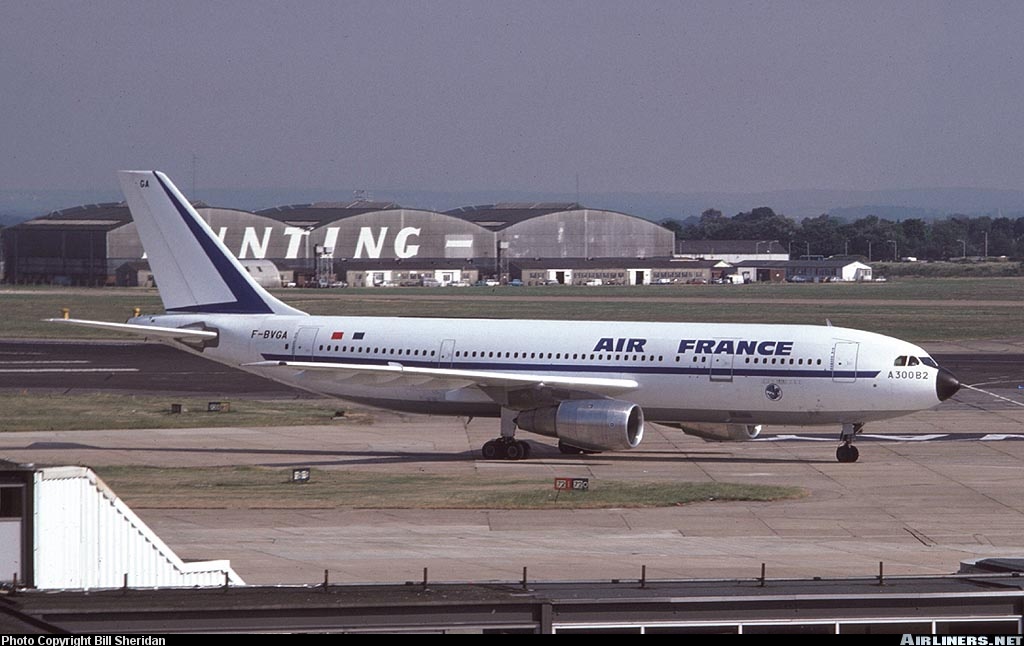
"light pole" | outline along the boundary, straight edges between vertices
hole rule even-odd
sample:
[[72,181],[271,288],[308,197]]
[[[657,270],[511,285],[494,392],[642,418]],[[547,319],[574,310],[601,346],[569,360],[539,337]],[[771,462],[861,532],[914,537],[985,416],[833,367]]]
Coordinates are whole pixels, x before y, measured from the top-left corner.
[[889,240],[886,242],[893,244],[894,250],[894,257],[893,261],[896,262],[898,261],[898,252],[897,241],[895,240]]
[[964,260],[966,257],[966,244],[965,240],[959,239],[956,240],[962,244],[962,256],[961,256]]

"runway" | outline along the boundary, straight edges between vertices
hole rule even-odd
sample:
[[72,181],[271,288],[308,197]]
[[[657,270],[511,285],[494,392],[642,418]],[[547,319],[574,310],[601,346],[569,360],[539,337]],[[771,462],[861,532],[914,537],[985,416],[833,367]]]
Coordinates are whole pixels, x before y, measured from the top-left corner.
[[[551,511],[366,510],[344,506],[247,508],[245,504],[197,509],[135,509],[184,559],[228,558],[248,583],[316,583],[327,568],[336,582],[398,582],[421,579],[426,566],[432,580],[519,580],[526,565],[533,580],[635,578],[644,564],[651,578],[757,576],[763,561],[770,577],[873,575],[882,561],[888,574],[952,573],[961,559],[1024,555],[1024,442],[984,440],[987,435],[1024,435],[1024,407],[967,391],[934,410],[869,426],[867,433],[901,437],[898,441],[864,441],[858,464],[834,462],[835,429],[813,429],[813,441],[706,442],[669,429],[651,427],[640,450],[583,457],[562,457],[548,440],[529,436],[540,458],[523,462],[489,462],[478,459],[478,448],[497,433],[497,421],[377,414],[373,424],[308,427],[7,433],[0,436],[0,457],[17,461],[55,464],[184,466],[255,465],[336,469],[534,479],[545,488],[557,477],[589,477],[595,485],[604,480],[682,480],[797,485],[809,492],[805,498],[775,503],[709,502],[672,508]],[[0,388],[89,389],[206,392],[215,385],[221,392],[294,397],[294,392],[272,384],[246,391],[250,378],[159,346],[56,344],[1,343],[0,361],[91,361],[67,366],[137,368],[137,373],[115,373],[95,384],[96,373],[42,373],[27,386],[24,373],[0,373]],[[936,356],[969,383],[990,381],[995,392],[1024,403],[1017,385],[1024,382],[1024,354],[950,353]],[[770,428],[769,438],[796,434],[796,428]],[[934,435],[945,438],[921,442],[910,439]]]
[[94,390],[160,394],[250,395],[254,397],[280,397],[311,396],[301,391],[215,363],[161,344],[136,341],[99,342],[95,341],[60,341],[0,340],[0,389],[64,391],[70,393]]

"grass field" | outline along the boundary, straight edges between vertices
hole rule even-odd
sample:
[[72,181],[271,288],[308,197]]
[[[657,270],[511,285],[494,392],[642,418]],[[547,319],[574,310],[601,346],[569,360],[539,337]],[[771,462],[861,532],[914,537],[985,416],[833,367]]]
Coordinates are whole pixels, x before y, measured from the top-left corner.
[[550,479],[535,479],[423,475],[314,469],[310,482],[303,484],[289,483],[291,470],[240,466],[213,468],[102,467],[95,470],[129,505],[139,508],[263,508],[468,509],[563,509],[672,506],[712,500],[723,501],[769,501],[802,497],[806,492],[801,488],[724,483],[591,481],[591,490],[584,492],[556,492]]
[[[334,419],[338,409],[345,406],[334,400],[323,399],[277,400],[268,401],[248,399],[229,402],[231,410],[222,412],[207,412],[208,399],[95,393],[87,395],[42,394],[35,391],[19,393],[0,392],[0,432],[22,431],[173,428],[311,425],[344,425],[373,423],[371,413],[348,411],[342,419]],[[171,403],[182,404],[183,412],[177,415],[171,412]]]
[[[281,290],[281,299],[312,314],[594,320],[624,320],[823,324],[827,318],[835,325],[865,329],[914,341],[959,340],[1014,337],[1024,330],[1024,277],[982,278],[912,279],[870,284],[778,284],[636,287],[432,288],[351,289],[337,290]],[[155,290],[137,289],[6,289],[0,292],[0,338],[119,338],[113,333],[41,323],[40,319],[59,316],[61,307],[69,307],[73,317],[118,321],[128,318],[135,306],[146,312],[163,311]]]

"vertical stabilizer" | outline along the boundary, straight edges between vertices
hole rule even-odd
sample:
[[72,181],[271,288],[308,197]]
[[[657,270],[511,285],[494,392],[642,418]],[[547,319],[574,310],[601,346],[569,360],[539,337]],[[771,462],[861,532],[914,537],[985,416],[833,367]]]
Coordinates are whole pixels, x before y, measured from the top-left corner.
[[193,312],[259,314],[305,314],[278,300],[257,284],[166,176],[158,171],[118,171],[121,186],[155,277],[165,309],[169,312]]

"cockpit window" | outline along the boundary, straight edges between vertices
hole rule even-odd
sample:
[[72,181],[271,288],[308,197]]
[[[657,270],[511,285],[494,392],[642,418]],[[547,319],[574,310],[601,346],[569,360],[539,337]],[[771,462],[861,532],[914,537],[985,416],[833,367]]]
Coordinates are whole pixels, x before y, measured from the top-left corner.
[[906,366],[907,358],[906,356],[901,356],[897,358],[896,359],[894,363],[894,366]]
[[919,360],[915,357],[911,356],[908,358],[908,362],[907,365],[910,366],[916,366],[920,364]]
[[920,357],[921,363],[927,366],[934,368],[938,368],[937,364],[932,358],[928,357]]

